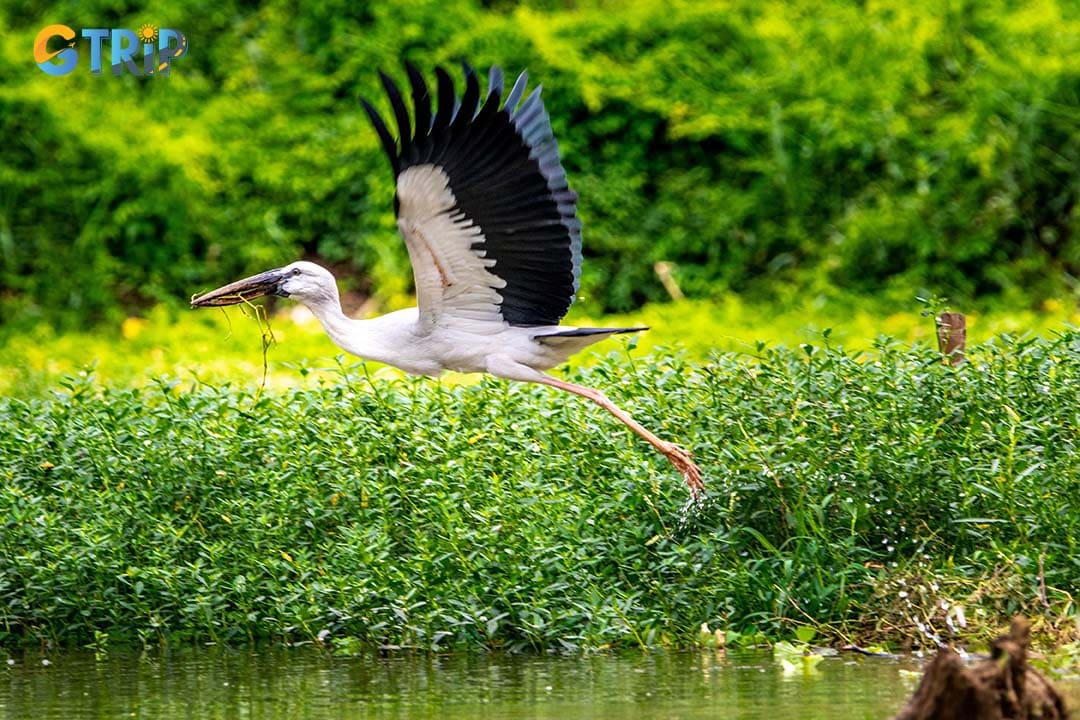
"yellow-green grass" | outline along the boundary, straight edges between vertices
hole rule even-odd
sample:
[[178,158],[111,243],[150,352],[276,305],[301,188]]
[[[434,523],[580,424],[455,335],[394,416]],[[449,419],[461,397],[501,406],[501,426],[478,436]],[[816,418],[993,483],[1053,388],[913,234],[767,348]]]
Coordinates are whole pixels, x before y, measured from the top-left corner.
[[[43,325],[28,333],[0,338],[0,393],[33,394],[45,391],[65,375],[76,374],[92,367],[101,382],[109,386],[142,385],[152,378],[167,376],[183,381],[230,382],[251,386],[263,383],[262,327],[249,312],[236,309],[188,311],[157,307],[140,318],[131,317],[118,326],[104,327],[88,332],[60,334]],[[651,329],[634,340],[606,341],[577,356],[573,363],[589,365],[612,350],[623,347],[639,358],[658,347],[674,347],[685,351],[690,359],[706,359],[713,350],[756,353],[759,342],[769,346],[829,343],[856,350],[869,348],[881,334],[906,342],[933,342],[933,319],[923,316],[914,300],[905,308],[873,301],[812,299],[783,308],[730,296],[718,301],[690,301],[650,305],[635,313],[597,318],[574,313],[567,322],[583,325],[649,325]],[[283,304],[271,320],[274,340],[267,351],[267,388],[281,388],[317,382],[322,369],[336,366],[335,357],[341,354],[306,310]],[[1050,301],[1039,310],[998,308],[968,313],[968,342],[975,345],[1001,333],[1051,335],[1080,322],[1080,313],[1071,302]],[[371,372],[391,373],[396,371],[371,364]],[[461,376],[447,376],[450,382],[462,381]]]

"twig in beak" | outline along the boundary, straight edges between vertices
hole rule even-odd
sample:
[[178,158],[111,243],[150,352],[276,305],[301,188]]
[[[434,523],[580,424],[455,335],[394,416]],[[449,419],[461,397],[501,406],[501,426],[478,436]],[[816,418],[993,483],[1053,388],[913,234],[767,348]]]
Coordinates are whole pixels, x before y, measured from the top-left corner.
[[[270,345],[278,343],[274,335],[265,306],[253,304],[250,300],[240,297],[241,303],[253,313],[260,326],[262,342],[262,352],[263,374],[261,383],[255,397],[255,403],[259,400],[268,380],[268,352]],[[242,307],[241,312],[250,317],[247,310]],[[262,328],[265,322],[265,329]]]

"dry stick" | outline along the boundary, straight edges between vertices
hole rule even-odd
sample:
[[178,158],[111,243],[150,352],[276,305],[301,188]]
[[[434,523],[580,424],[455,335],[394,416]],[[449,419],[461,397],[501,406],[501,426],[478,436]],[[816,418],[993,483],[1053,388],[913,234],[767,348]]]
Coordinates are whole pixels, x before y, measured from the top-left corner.
[[950,312],[943,312],[937,316],[936,320],[939,351],[947,357],[952,366],[957,367],[965,361],[964,351],[966,344],[966,318],[962,313]]
[[685,299],[684,294],[673,276],[673,271],[675,267],[674,263],[666,261],[662,261],[654,263],[654,271],[663,286],[673,300],[678,301]]
[[1046,609],[1050,609],[1050,604],[1048,601],[1044,570],[1044,561],[1046,553],[1044,552],[1040,554],[1038,562],[1038,597],[1042,604]]

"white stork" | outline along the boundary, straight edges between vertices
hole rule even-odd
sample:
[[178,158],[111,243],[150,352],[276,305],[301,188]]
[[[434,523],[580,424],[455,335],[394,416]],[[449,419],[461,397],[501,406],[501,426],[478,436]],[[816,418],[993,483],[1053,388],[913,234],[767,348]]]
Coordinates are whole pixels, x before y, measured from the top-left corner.
[[655,436],[597,390],[561,380],[545,373],[587,346],[614,334],[640,331],[648,328],[580,328],[559,325],[576,297],[581,265],[581,222],[576,216],[576,194],[569,189],[539,85],[524,99],[528,73],[522,72],[504,99],[503,72],[493,66],[482,105],[476,72],[465,64],[465,93],[459,100],[449,74],[436,67],[438,102],[434,116],[428,88],[416,67],[406,63],[413,105],[412,123],[400,90],[386,74],[379,72],[399,129],[396,143],[381,116],[367,100],[362,101],[390,161],[396,182],[395,211],[413,268],[418,306],[366,320],[352,320],[343,313],[334,275],[316,264],[300,261],[226,285],[191,301],[197,307],[231,305],[269,294],[291,298],[307,305],[336,345],[353,355],[390,365],[412,374],[437,376],[446,371],[489,374],[506,379],[545,384],[580,395],[601,406],[666,456],[684,477],[694,496],[703,490],[700,470],[684,448]]

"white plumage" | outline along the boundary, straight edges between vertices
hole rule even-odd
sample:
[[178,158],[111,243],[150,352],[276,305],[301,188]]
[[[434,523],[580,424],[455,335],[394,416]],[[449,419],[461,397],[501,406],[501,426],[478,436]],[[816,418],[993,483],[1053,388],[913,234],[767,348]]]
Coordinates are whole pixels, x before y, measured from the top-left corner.
[[598,403],[669,458],[696,494],[702,490],[700,471],[685,450],[652,434],[598,391],[554,378],[544,372],[561,364],[582,348],[616,333],[640,331],[647,328],[575,328],[559,324],[576,295],[581,262],[581,225],[576,216],[576,194],[569,189],[538,87],[519,104],[528,80],[523,72],[503,103],[502,72],[493,67],[483,105],[475,72],[465,65],[466,90],[458,99],[448,74],[438,68],[438,110],[432,115],[430,95],[419,71],[406,65],[412,91],[414,132],[400,90],[386,75],[381,76],[400,132],[396,142],[373,105],[363,102],[391,164],[396,180],[395,211],[413,268],[418,306],[367,320],[351,320],[342,311],[336,281],[330,272],[316,264],[301,261],[232,283],[192,300],[192,306],[230,305],[272,293],[305,303],[337,346],[356,356],[388,364],[412,374],[437,376],[446,371],[487,373],[507,379],[552,385]]
[[490,271],[497,262],[488,258],[483,250],[472,250],[475,244],[483,245],[485,239],[480,228],[459,210],[446,174],[437,166],[426,164],[409,168],[398,177],[397,188],[399,207],[397,224],[407,246],[414,273],[421,323],[433,328],[438,319],[444,317],[476,322],[491,327],[504,322],[499,312],[500,297],[497,290],[505,287],[507,282]]

